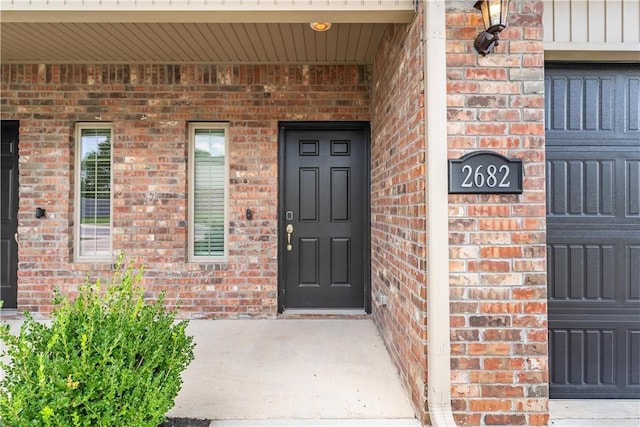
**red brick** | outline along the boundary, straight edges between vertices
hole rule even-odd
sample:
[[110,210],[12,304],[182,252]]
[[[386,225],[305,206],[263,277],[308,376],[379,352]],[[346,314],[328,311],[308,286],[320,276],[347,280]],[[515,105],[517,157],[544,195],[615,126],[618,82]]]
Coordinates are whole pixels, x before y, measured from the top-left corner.
[[467,68],[465,71],[465,79],[471,81],[476,80],[480,81],[485,80],[493,81],[500,80],[507,80],[507,75],[505,69],[493,68],[479,68]]
[[480,393],[480,385],[471,385],[465,384],[463,385],[456,385],[452,386],[451,394],[453,398],[468,398],[471,396],[478,396]]
[[514,373],[510,371],[470,371],[470,380],[475,383],[488,384],[512,384],[514,380]]
[[534,330],[527,332],[527,340],[530,342],[534,342],[538,341],[545,342],[547,341],[548,337],[547,331],[543,329],[538,329],[540,330]]
[[511,410],[512,404],[511,400],[487,399],[477,400],[472,398],[469,402],[469,408],[471,411],[486,412],[497,412],[495,411],[505,412]]
[[507,124],[499,123],[467,123],[465,127],[465,133],[468,135],[506,135],[508,130]]
[[511,216],[511,207],[507,205],[468,205],[467,208],[467,214],[472,217],[480,217],[484,216],[489,217],[507,217]]
[[520,399],[516,401],[516,411],[521,412],[544,412],[548,410],[548,400],[545,398],[537,398],[535,399]]
[[476,357],[472,358],[464,357],[455,357],[457,358],[452,358],[451,363],[451,368],[455,370],[458,369],[464,370],[479,369],[481,368],[480,359]]
[[528,425],[531,426],[547,426],[549,422],[549,415],[548,413],[542,414],[534,414],[536,413],[528,415],[529,419]]
[[546,298],[546,289],[539,287],[527,287],[525,288],[519,288],[513,289],[512,293],[513,299],[531,300],[535,300],[543,298]]
[[514,314],[523,312],[523,304],[519,302],[480,302],[480,313],[489,313],[494,314],[505,313]]
[[522,220],[513,218],[514,219],[481,219],[478,221],[479,229],[482,230],[500,231],[503,230],[522,230]]
[[[456,425],[463,426],[479,426],[481,423],[481,414],[475,414],[455,413],[454,418]],[[429,425],[431,424],[426,424]]]
[[510,271],[510,263],[507,261],[497,261],[482,260],[478,261],[469,261],[467,264],[467,268],[469,272],[505,272]]
[[480,253],[482,257],[487,258],[499,258],[503,259],[507,258],[521,258],[523,255],[522,251],[522,247],[518,246],[495,246],[491,247],[486,247],[482,248]]
[[483,368],[487,370],[520,370],[524,368],[525,364],[525,360],[519,357],[500,358],[497,357],[493,358],[483,358]]
[[503,425],[507,426],[520,425],[526,425],[526,417],[523,415],[499,414],[489,414],[484,417],[484,422],[488,425]]
[[527,313],[535,313],[533,314],[541,313],[543,314],[547,312],[547,305],[546,301],[542,302],[530,301],[532,302],[525,302],[524,306],[525,308],[524,312]]
[[508,329],[488,329],[483,332],[482,336],[485,341],[521,341],[524,332],[520,330]]
[[524,397],[524,387],[517,385],[482,385],[482,397],[489,397],[498,396],[516,398],[520,397]]
[[546,316],[540,315],[520,315],[516,316],[513,316],[513,326],[520,327],[546,327],[547,323]]
[[507,355],[511,353],[511,348],[510,344],[502,343],[469,343],[468,347],[468,351],[469,355],[483,355],[487,356],[498,355]]

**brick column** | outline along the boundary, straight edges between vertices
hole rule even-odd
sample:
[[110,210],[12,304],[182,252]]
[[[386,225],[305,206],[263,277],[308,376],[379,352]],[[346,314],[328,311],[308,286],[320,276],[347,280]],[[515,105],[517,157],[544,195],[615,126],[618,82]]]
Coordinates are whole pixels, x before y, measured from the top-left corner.
[[501,34],[501,41],[493,54],[483,57],[473,51],[473,40],[482,27],[480,14],[472,7],[472,2],[448,2],[448,109],[449,157],[454,158],[478,150],[493,150],[508,157],[522,159],[524,164],[524,191],[522,195],[450,195],[450,242],[453,403],[456,421],[462,425],[545,425],[547,421],[548,386],[546,292],[544,136],[543,86],[544,64],[542,37],[542,1],[513,1],[507,27]]

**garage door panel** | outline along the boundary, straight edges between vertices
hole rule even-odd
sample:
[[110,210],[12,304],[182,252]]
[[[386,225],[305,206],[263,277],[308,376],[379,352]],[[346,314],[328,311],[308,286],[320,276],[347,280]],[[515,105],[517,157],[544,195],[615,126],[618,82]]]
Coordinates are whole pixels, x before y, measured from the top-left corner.
[[550,302],[549,313],[560,312],[566,309],[579,307],[592,313],[598,310],[608,312],[615,308],[620,315],[629,309],[631,314],[640,315],[640,233],[629,235],[623,232],[593,231],[586,233],[573,230],[564,232],[558,231],[549,234],[547,241],[548,293]]
[[592,148],[579,150],[554,147],[547,148],[546,174],[547,184],[547,224],[550,229],[564,229],[568,227],[588,229],[596,228],[615,229],[630,227],[640,231],[640,146],[640,142],[636,142],[637,147],[633,149],[617,146],[601,146],[597,150]]
[[615,216],[615,181],[616,159],[575,159],[569,160],[550,157],[547,162],[547,179],[552,190],[547,195],[548,214],[552,216]]
[[581,64],[576,66],[548,64],[545,77],[547,114],[546,135],[548,303],[550,363],[550,397],[555,398],[640,398],[640,107],[640,64],[599,65]]
[[565,241],[563,242],[549,242],[547,254],[549,271],[553,272],[548,282],[549,290],[549,298],[553,300],[568,300],[577,299],[582,303],[590,300],[603,301],[608,300],[615,301],[615,288],[611,285],[615,282],[616,268],[615,245],[604,243],[600,244],[571,242]]
[[557,141],[547,139],[547,146],[560,145],[590,145],[599,146],[604,139],[614,139],[621,145],[636,145],[640,134],[640,107],[638,102],[640,90],[640,79],[637,65],[611,65],[583,64],[579,69],[571,69],[570,72],[560,66],[548,65],[546,70],[545,87],[546,116],[545,121],[547,138],[551,137],[561,139]]
[[547,98],[547,131],[578,131],[585,130],[600,131],[604,133],[613,133],[615,121],[614,99],[615,95],[615,80],[611,78],[604,78],[586,75],[569,77],[557,76],[546,80],[545,93],[550,94]]
[[615,345],[619,331],[615,328],[610,329],[596,328],[590,329],[588,325],[577,325],[567,326],[558,321],[550,335],[550,347],[551,357],[556,361],[551,373],[551,377],[554,384],[599,385],[616,385]]
[[[579,322],[573,319],[550,321],[549,344],[550,356],[552,360],[550,378],[555,398],[583,398],[600,397],[603,393],[609,398],[636,398],[640,390],[640,374],[635,366],[640,356],[640,330],[631,322],[624,322],[618,319],[596,317]],[[630,365],[618,363],[622,359],[627,360]]]

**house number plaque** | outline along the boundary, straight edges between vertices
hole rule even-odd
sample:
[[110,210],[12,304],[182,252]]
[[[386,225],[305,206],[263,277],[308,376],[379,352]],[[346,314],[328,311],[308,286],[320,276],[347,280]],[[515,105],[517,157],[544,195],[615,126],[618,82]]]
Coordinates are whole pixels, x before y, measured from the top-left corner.
[[521,160],[510,159],[497,153],[489,151],[478,151],[465,155],[458,159],[449,159],[449,194],[519,194],[523,193],[522,184],[523,169]]

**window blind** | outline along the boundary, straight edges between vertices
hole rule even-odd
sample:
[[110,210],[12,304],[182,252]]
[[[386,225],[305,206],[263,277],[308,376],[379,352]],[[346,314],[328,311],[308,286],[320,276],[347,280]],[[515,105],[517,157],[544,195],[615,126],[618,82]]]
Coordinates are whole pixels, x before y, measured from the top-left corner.
[[194,142],[194,169],[193,173],[194,185],[194,203],[193,210],[194,232],[194,256],[223,256],[225,247],[224,235],[225,209],[225,137],[223,129],[195,129]]
[[104,128],[91,129],[83,127],[80,131],[80,143],[79,152],[81,156],[80,173],[80,192],[79,221],[80,233],[79,256],[99,257],[111,255],[111,130]]

